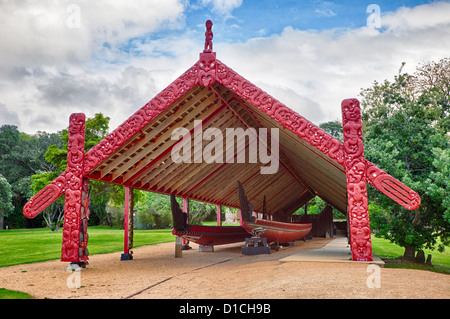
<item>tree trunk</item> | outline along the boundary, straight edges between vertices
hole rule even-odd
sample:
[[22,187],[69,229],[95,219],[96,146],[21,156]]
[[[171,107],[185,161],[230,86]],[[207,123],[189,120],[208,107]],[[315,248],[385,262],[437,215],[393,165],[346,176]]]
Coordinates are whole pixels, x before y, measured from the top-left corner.
[[415,262],[415,245],[406,245],[405,248],[405,250],[403,258],[407,261],[411,262]]

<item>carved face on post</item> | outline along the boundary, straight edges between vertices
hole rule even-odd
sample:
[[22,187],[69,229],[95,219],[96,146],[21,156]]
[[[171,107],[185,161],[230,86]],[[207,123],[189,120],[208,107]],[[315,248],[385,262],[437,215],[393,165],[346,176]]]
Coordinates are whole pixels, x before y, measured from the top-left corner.
[[198,74],[199,78],[199,84],[203,86],[207,87],[211,85],[215,82],[216,70],[216,63],[215,54],[213,53],[204,53],[200,54],[200,60],[198,63],[199,70]]

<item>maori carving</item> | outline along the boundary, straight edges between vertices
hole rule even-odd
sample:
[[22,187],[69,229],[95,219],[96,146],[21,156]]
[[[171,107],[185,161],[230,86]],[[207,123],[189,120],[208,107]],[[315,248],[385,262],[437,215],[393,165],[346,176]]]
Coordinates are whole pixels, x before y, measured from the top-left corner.
[[356,261],[373,261],[370,233],[370,226],[369,221],[366,176],[367,169],[363,151],[363,145],[361,119],[359,101],[355,99],[347,99],[342,102],[343,129],[344,135],[344,166],[346,170],[347,182],[348,210],[350,229],[350,241],[353,259]]
[[205,24],[206,26],[205,38],[204,53],[208,53],[212,52],[213,46],[212,39],[213,41],[213,35],[212,28],[213,24],[211,20],[207,20]]
[[421,201],[420,196],[414,191],[408,187],[401,183],[393,177],[376,166],[370,162],[366,161],[367,172],[368,182],[373,186],[402,206],[409,210],[414,210],[420,207]]
[[64,193],[65,179],[65,172],[56,179],[51,183],[38,192],[35,196],[26,203],[23,209],[23,212],[26,217],[31,219],[35,217]]
[[198,68],[198,84],[205,87],[208,87],[214,83],[216,79],[216,69],[215,65],[216,59],[216,55],[213,51],[212,53],[200,53],[200,58],[198,64],[197,62]]
[[89,207],[90,200],[89,195],[89,181],[87,178],[83,178],[82,185],[82,193],[81,204],[82,202],[81,211],[80,233],[79,248],[79,260],[86,262],[88,258],[89,253],[87,248],[88,240],[88,236],[87,229],[90,212]]
[[68,143],[67,166],[65,182],[65,200],[64,213],[63,236],[62,250],[61,257],[61,261],[78,262],[80,258],[79,254],[82,200],[83,174],[83,163],[85,128],[85,115],[80,113],[78,114],[71,114],[69,122],[69,136]]

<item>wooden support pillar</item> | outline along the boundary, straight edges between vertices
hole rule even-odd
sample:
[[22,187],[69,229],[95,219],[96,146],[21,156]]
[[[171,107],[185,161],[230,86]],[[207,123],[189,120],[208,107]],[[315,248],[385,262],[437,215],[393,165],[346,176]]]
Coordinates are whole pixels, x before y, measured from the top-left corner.
[[221,218],[222,214],[222,210],[221,205],[217,204],[216,206],[217,214],[217,226],[222,226],[222,220]]
[[124,216],[124,252],[121,256],[121,260],[129,260],[133,259],[131,249],[133,245],[133,215],[134,203],[133,189],[127,186],[125,189],[125,193]]
[[342,102],[343,129],[344,137],[344,166],[346,170],[348,206],[348,213],[350,233],[350,242],[353,261],[373,261],[370,227],[368,209],[367,186],[367,165],[364,157],[361,118],[360,105],[358,99],[347,99]]
[[[187,223],[189,223],[189,200],[185,195],[183,198],[183,213],[184,211],[187,215]],[[185,247],[189,247],[189,241],[183,238],[183,246]]]
[[182,238],[180,237],[176,237],[175,240],[175,258],[182,258]]
[[83,183],[84,153],[85,131],[85,115],[81,113],[76,113],[70,115],[69,122],[68,151],[67,156],[67,167],[65,177],[64,191],[65,195],[64,214],[63,235],[61,255],[61,261],[75,263],[86,262],[87,258],[84,253],[80,248],[81,210],[83,205],[82,201]]

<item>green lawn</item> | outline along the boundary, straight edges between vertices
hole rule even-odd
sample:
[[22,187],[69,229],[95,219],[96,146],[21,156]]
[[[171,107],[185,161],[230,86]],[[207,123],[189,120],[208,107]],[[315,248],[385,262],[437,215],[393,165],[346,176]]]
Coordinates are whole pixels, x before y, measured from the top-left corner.
[[[442,254],[436,250],[433,251],[425,249],[424,252],[426,258],[430,253],[432,256],[432,263],[435,269],[431,269],[428,267],[414,266],[402,264],[392,265],[392,267],[410,268],[414,268],[432,270],[446,273],[450,273],[450,247],[446,247],[446,249]],[[382,259],[393,259],[404,255],[404,248],[397,245],[390,243],[387,239],[378,238],[372,235],[372,245],[373,253]]]
[[[39,229],[24,229],[0,230],[0,267],[50,260],[60,259],[62,242],[62,228],[60,232],[52,232],[47,228]],[[89,239],[88,248],[91,255],[123,251],[123,245],[124,231],[117,228],[96,226],[88,228]],[[172,234],[172,229],[163,229],[161,230],[134,230],[134,247],[174,241],[174,236]]]
[[4,288],[0,288],[0,299],[32,299],[34,298],[30,295],[26,293],[17,291],[9,290]]

